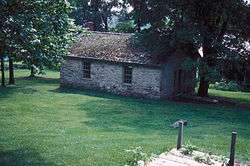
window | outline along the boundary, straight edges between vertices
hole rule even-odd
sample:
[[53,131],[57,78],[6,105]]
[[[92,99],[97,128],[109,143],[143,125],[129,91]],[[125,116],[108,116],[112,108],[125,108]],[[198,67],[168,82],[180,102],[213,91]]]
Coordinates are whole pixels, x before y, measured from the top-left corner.
[[91,63],[89,62],[84,61],[83,64],[83,77],[86,78],[91,78]]
[[126,83],[131,84],[132,82],[132,67],[130,66],[124,66],[123,80],[125,84]]
[[182,74],[183,80],[182,78],[183,84],[184,85],[185,85],[187,80],[186,79],[186,72],[187,71],[183,70],[183,76]]
[[177,71],[174,71],[174,87],[176,90],[177,84]]

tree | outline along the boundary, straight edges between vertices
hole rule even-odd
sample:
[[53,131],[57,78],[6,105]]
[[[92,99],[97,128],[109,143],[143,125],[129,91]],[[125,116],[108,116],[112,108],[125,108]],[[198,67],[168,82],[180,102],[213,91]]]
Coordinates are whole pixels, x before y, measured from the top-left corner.
[[14,61],[13,63],[13,57],[11,56],[8,57],[9,61],[9,85],[11,85],[15,84],[14,73],[14,63],[13,65]]
[[9,64],[9,84],[13,84],[15,83],[14,79],[14,75],[13,58],[11,55],[11,46],[13,43],[14,39],[18,38],[15,36],[17,35],[13,30],[13,26],[10,25],[10,23],[13,19],[13,15],[12,15],[15,11],[17,7],[17,2],[19,1],[8,1],[0,0],[0,11],[1,9],[0,15],[1,19],[0,24],[2,25],[0,28],[0,43],[2,60],[2,80],[3,84],[5,84],[4,69],[4,54],[8,54]]
[[76,21],[74,22],[78,25],[80,25],[83,26],[87,19],[88,21],[91,16],[89,5],[89,0],[69,0],[70,4],[75,8],[72,10],[71,17]]
[[77,25],[82,25],[87,22],[89,22],[89,21],[94,23],[94,30],[97,31],[108,31],[109,29],[108,25],[108,21],[112,16],[117,14],[117,10],[111,10],[115,8],[120,8],[124,5],[121,1],[117,0],[105,1],[107,0],[81,0],[83,1],[75,0],[70,0],[71,3],[75,6],[75,10],[73,12],[73,16],[76,20]]
[[134,9],[134,14],[133,12],[134,17],[133,17],[135,21],[136,25],[135,31],[136,30],[138,32],[142,31],[141,30],[142,24],[143,24],[143,20],[145,21],[146,18],[145,17],[143,18],[144,15],[147,15],[146,4],[146,0],[130,0],[130,4],[132,5]]
[[142,17],[141,25],[150,24],[150,28],[146,30],[146,37],[150,38],[152,44],[152,39],[156,40],[153,43],[158,43],[154,50],[163,50],[168,51],[182,45],[189,45],[189,43],[197,48],[203,47],[203,57],[200,58],[199,69],[199,78],[200,78],[198,94],[200,96],[208,96],[208,89],[211,79],[211,75],[210,71],[216,71],[217,59],[221,57],[226,58],[228,53],[232,53],[229,49],[229,45],[234,45],[238,48],[239,43],[231,39],[229,41],[230,44],[226,44],[225,40],[226,36],[232,36],[239,41],[249,41],[250,26],[250,7],[242,0],[213,0],[209,1],[201,0],[176,0],[174,1],[170,0],[164,1],[148,0],[143,4],[146,5],[145,9],[142,13],[141,19]]
[[4,49],[0,47],[0,60],[1,66],[0,64],[1,68],[1,85],[4,86],[5,86],[5,73],[4,69],[5,71],[4,64],[3,50]]
[[[71,11],[71,6],[66,0],[46,0],[42,1],[36,0],[14,0],[10,1],[0,0],[0,17],[1,15],[0,39],[1,47],[6,48],[2,51],[9,56],[10,63],[10,69],[12,69],[13,59],[21,61],[28,65],[31,71],[31,76],[35,76],[37,68],[41,72],[45,66],[57,66],[67,52],[70,42],[73,41],[73,33],[76,32],[73,20],[68,17]],[[10,75],[12,75],[13,71],[10,71]]]

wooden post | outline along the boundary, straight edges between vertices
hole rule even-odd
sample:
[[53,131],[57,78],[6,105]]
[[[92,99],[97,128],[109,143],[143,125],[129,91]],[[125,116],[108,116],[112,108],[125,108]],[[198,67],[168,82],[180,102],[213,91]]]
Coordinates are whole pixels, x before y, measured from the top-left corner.
[[177,150],[181,148],[183,143],[183,123],[181,120],[179,123],[179,129],[177,143]]
[[235,148],[236,140],[237,132],[232,132],[231,144],[230,151],[230,155],[229,166],[234,166],[235,152]]

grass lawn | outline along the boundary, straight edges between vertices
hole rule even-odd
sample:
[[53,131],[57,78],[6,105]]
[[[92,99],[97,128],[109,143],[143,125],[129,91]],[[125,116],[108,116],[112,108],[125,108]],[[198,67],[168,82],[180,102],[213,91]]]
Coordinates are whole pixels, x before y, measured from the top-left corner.
[[[250,160],[250,110],[241,110],[237,108],[220,107],[201,105],[177,103],[173,102],[143,100],[117,96],[100,92],[66,89],[59,89],[59,73],[55,72],[47,72],[47,76],[31,80],[32,79],[23,78],[29,74],[27,70],[20,70],[16,72],[17,80],[17,85],[6,88],[0,88],[0,165],[94,165],[124,165],[126,160],[125,157],[125,150],[138,146],[142,146],[147,153],[153,153],[157,154],[171,149],[176,146],[177,129],[170,128],[170,124],[181,118],[189,121],[188,127],[185,128],[185,142],[189,141],[203,150],[211,151],[216,154],[224,155],[228,156],[231,133],[232,130],[237,130],[238,134],[236,154],[238,159],[245,160]],[[212,94],[229,94],[235,98],[250,101],[250,93],[232,93],[216,91],[212,90]]]
[[209,94],[213,96],[225,97],[231,99],[233,99],[239,102],[244,103],[250,103],[250,93],[248,92],[238,92],[224,91],[212,89],[209,89]]

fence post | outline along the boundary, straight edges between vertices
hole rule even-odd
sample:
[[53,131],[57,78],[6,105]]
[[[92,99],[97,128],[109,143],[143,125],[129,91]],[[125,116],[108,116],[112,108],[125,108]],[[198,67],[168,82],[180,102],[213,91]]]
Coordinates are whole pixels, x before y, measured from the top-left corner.
[[184,125],[182,121],[180,121],[179,124],[179,129],[177,143],[177,150],[181,148],[183,143],[183,125]]
[[235,148],[236,140],[237,132],[232,132],[231,143],[230,151],[230,155],[229,166],[234,166],[235,152]]

